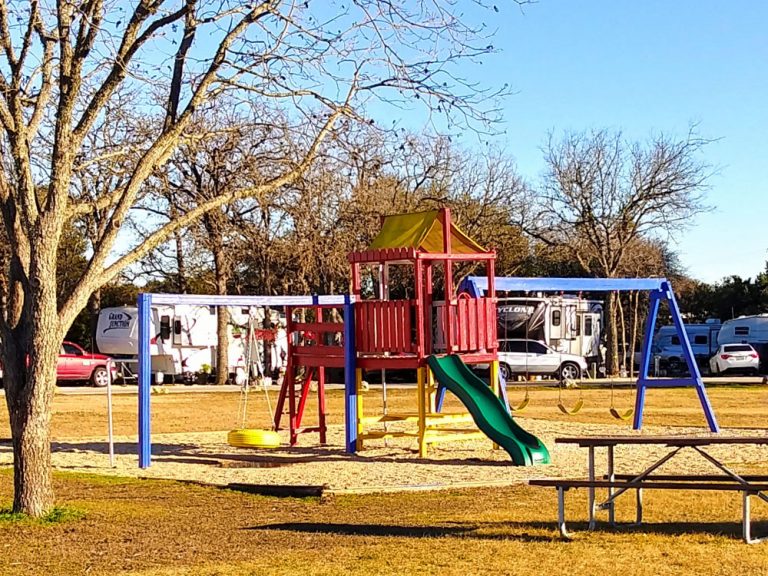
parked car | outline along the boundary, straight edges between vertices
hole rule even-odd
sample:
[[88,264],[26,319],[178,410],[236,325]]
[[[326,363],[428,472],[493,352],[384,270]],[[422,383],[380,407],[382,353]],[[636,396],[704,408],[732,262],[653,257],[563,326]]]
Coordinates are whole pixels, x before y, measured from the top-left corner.
[[563,379],[579,379],[587,369],[587,363],[584,357],[566,353],[561,353],[538,341],[522,339],[504,339],[499,341],[499,368],[504,378],[508,379],[515,375],[522,374],[551,375]]
[[[75,343],[64,341],[61,346],[57,365],[57,382],[87,382],[96,387],[103,387],[107,385],[108,381],[107,363],[110,357],[102,354],[93,354],[89,353]],[[112,363],[112,378],[117,377],[117,371]],[[2,378],[2,367],[0,367],[0,378]]]
[[710,369],[712,374],[722,374],[728,372],[758,373],[759,367],[759,356],[753,347],[749,344],[723,344],[718,348],[717,352],[710,360]]

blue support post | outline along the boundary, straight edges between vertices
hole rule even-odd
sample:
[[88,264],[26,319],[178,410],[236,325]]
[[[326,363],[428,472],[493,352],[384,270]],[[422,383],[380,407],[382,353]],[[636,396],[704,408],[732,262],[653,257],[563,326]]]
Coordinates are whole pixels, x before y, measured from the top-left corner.
[[441,413],[443,405],[446,393],[446,389],[443,385],[439,385],[436,393],[435,404],[435,409],[437,413]]
[[150,429],[151,415],[150,411],[151,379],[150,324],[151,294],[141,293],[138,297],[138,315],[139,331],[138,354],[138,370],[139,404],[138,408],[139,416],[139,467],[143,469],[149,467],[151,462],[151,442]]
[[502,370],[498,370],[499,390],[499,395],[506,408],[508,414],[512,415],[512,410],[509,401],[506,386],[507,386],[507,382],[502,372]]
[[685,330],[677,301],[670,285],[665,282],[664,289],[667,297],[672,318],[682,345],[682,349],[691,377],[690,381],[695,387],[706,419],[711,432],[719,433],[719,428],[712,408],[708,398],[698,366],[691,347],[689,338]]
[[641,359],[639,379],[644,380],[649,378],[650,363],[652,356],[652,341],[655,331],[656,322],[660,304],[660,292],[653,290],[650,294],[649,311],[644,338]]
[[344,321],[344,349],[345,367],[344,371],[345,391],[345,437],[347,453],[355,453],[357,449],[357,398],[356,375],[356,355],[355,346],[354,303],[349,295],[346,294],[343,307]]
[[652,356],[652,341],[655,329],[662,294],[659,290],[650,291],[649,311],[646,326],[640,365],[640,372],[637,383],[633,425],[633,430],[639,430],[642,426],[646,386],[649,376],[650,361]]
[[[647,388],[666,388],[692,386],[696,389],[706,420],[711,431],[717,433],[719,429],[714,412],[709,401],[690,343],[675,296],[668,282],[664,281],[658,291],[651,292],[650,304],[639,377],[638,380],[633,425],[633,429],[638,430],[642,428],[644,402]],[[660,304],[662,299],[668,302],[671,317],[675,326],[677,334],[680,339],[683,354],[690,374],[690,378],[664,379],[651,379],[648,374],[650,366],[651,352],[651,344]]]

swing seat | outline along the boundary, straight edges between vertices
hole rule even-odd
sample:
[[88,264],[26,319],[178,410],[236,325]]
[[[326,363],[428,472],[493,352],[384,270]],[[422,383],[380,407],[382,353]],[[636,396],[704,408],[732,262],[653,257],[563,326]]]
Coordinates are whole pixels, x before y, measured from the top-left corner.
[[227,441],[230,446],[241,448],[258,448],[271,449],[278,448],[281,443],[280,437],[278,433],[271,430],[247,429],[237,429],[229,432],[227,437]]
[[583,398],[579,398],[576,404],[571,408],[566,407],[563,402],[558,402],[558,409],[565,414],[569,415],[573,415],[579,412],[584,406],[584,402]]
[[611,406],[610,411],[611,415],[616,419],[625,421],[628,420],[633,416],[634,412],[634,408],[627,409],[624,413],[619,412],[616,408],[612,407]]
[[530,397],[525,397],[519,405],[515,406],[514,406],[510,404],[510,409],[514,412],[520,412],[524,410],[528,405],[530,401]]

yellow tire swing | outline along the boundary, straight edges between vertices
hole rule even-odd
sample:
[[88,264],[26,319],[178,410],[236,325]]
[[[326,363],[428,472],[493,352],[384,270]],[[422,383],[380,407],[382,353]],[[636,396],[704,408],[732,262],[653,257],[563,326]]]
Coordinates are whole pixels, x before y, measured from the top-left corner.
[[278,448],[281,443],[279,434],[272,430],[248,429],[236,429],[230,431],[227,436],[227,441],[230,446],[241,448],[256,448],[271,449]]
[[258,348],[254,343],[255,337],[254,320],[251,316],[248,323],[248,339],[245,356],[246,372],[241,387],[238,410],[239,414],[240,428],[229,431],[227,441],[231,447],[242,448],[275,449],[281,445],[280,435],[274,430],[274,417],[272,413],[271,401],[266,386],[262,386],[265,394],[270,420],[273,424],[273,428],[269,430],[263,429],[254,429],[246,428],[246,424],[248,408],[248,397],[252,364],[251,360],[255,348],[255,358],[257,369],[257,379],[263,382],[263,376]]

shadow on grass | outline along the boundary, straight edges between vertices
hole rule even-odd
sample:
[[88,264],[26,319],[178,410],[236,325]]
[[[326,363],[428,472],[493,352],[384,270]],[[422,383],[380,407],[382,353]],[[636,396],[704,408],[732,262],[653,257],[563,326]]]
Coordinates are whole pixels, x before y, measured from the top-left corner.
[[[598,523],[591,533],[597,536],[616,534],[622,535],[643,534],[650,534],[668,536],[702,535],[719,536],[737,539],[742,539],[742,522],[723,521],[713,522],[688,522],[672,521],[670,522],[645,522],[641,525],[631,524],[619,524],[614,527],[604,523]],[[546,530],[558,534],[558,524],[553,521],[532,522],[510,521],[502,524],[513,530]],[[589,535],[587,521],[576,521],[567,523],[568,530],[577,540]],[[768,533],[768,520],[759,520],[752,523],[752,533],[757,537]],[[554,540],[560,536],[553,536]]]
[[214,460],[239,462],[272,464],[276,466],[314,462],[353,461],[363,464],[389,463],[419,465],[458,466],[479,466],[506,467],[514,464],[509,460],[487,460],[475,457],[466,458],[438,459],[411,457],[396,455],[368,456],[364,454],[352,454],[345,452],[342,448],[324,447],[286,447],[281,449],[281,454],[271,454],[260,451],[244,449],[242,454],[224,453],[206,453],[196,452],[187,455],[196,458],[209,458]]
[[[108,454],[109,450],[108,442],[104,441],[85,441],[81,442],[71,441],[65,442],[51,442],[51,448],[52,452],[68,453],[89,452]],[[194,444],[172,444],[152,443],[152,455],[164,455],[183,454],[199,447]],[[138,451],[138,447],[137,442],[114,442],[114,452],[118,455],[135,455]]]
[[[488,529],[486,525],[478,524],[455,526],[415,526],[368,524],[334,523],[303,523],[283,523],[249,527],[247,530],[258,530],[279,531],[347,536],[366,536],[420,538],[468,538],[482,540],[514,540],[532,542],[551,542],[554,538],[547,536],[524,533],[518,534],[477,532],[481,529]],[[498,526],[507,526],[507,524],[494,524]]]
[[[513,464],[509,460],[488,460],[476,457],[441,459],[420,458],[396,454],[373,456],[346,453],[343,448],[325,446],[303,447],[280,447],[281,454],[265,453],[264,449],[242,449],[242,453],[212,452],[203,452],[204,447],[198,444],[184,443],[174,444],[152,443],[152,456],[158,461],[178,462],[226,467],[275,467],[312,462],[355,461],[362,464],[390,463],[415,465],[507,467]],[[58,441],[51,444],[52,451],[62,453],[90,452],[108,455],[109,449],[107,441]],[[114,442],[114,450],[116,455],[133,455],[137,453],[137,442]],[[11,439],[0,439],[0,454],[12,452]]]
[[[411,538],[466,538],[480,540],[511,540],[531,542],[561,542],[566,545],[587,538],[601,538],[606,535],[620,535],[649,534],[673,537],[703,535],[741,540],[742,527],[740,522],[671,522],[645,523],[640,526],[624,524],[614,527],[598,524],[596,531],[587,532],[588,522],[573,522],[567,525],[575,540],[569,541],[560,539],[557,522],[551,521],[539,521],[533,522],[509,521],[453,526],[415,526],[338,523],[283,523],[249,527],[248,530],[262,530],[356,536],[406,537]],[[768,534],[768,520],[753,522],[752,533],[757,536]],[[530,532],[545,532],[548,534],[534,534]]]

